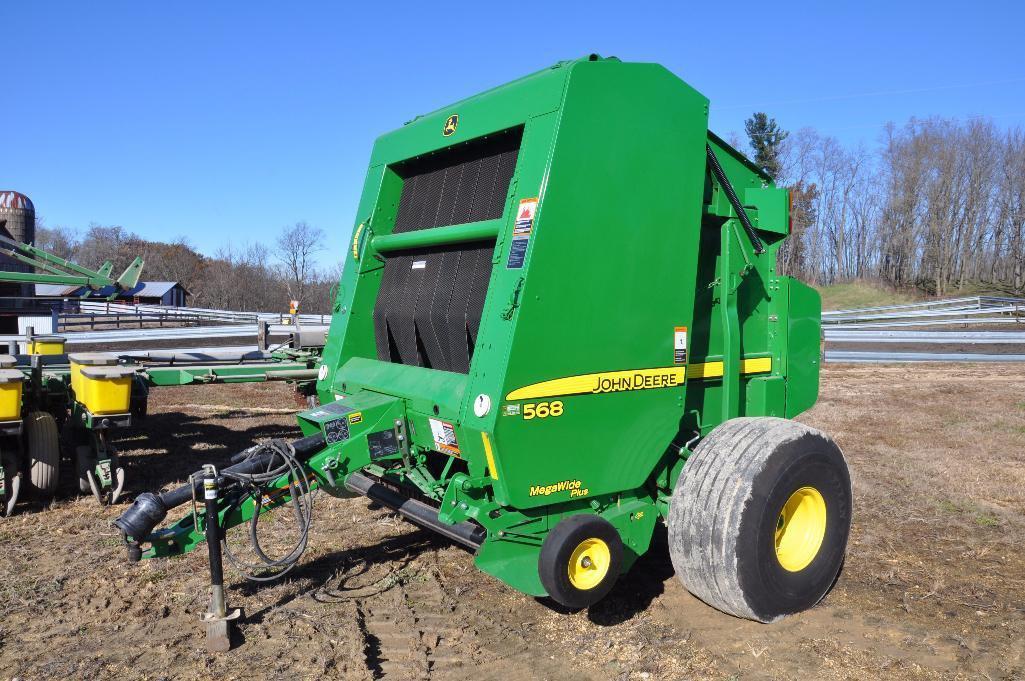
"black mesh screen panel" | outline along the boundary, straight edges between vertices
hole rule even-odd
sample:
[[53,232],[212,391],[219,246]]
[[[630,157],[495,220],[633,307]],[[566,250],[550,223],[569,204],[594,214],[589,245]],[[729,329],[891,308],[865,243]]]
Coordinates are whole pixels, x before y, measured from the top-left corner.
[[440,226],[455,225],[501,217],[519,149],[521,131],[517,129],[478,141],[399,164],[394,169],[404,179],[394,230],[395,234]]
[[[377,354],[381,360],[468,374],[491,273],[495,242],[487,241],[425,248],[387,254],[379,293],[373,313]],[[394,230],[399,233],[501,218],[518,154],[521,130],[517,129],[394,166],[403,183]]]

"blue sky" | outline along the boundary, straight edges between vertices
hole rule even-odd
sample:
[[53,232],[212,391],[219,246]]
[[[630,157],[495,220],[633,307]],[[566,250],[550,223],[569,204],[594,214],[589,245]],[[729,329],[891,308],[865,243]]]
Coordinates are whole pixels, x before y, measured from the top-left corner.
[[47,224],[84,228],[91,222],[120,225],[153,240],[185,235],[206,254],[228,242],[271,241],[281,226],[305,219],[329,234],[323,263],[335,260],[349,234],[373,138],[417,115],[559,61],[596,52],[632,61],[659,61],[712,99],[711,128],[723,136],[742,131],[745,116],[764,109],[788,129],[810,126],[850,144],[874,145],[884,122],[905,122],[910,116],[991,117],[1001,128],[1025,124],[1025,62],[1020,55],[1025,9],[1018,2],[700,3],[467,3],[445,2],[295,3],[17,2],[2,2],[4,96],[0,116],[3,139],[0,186],[28,193]]

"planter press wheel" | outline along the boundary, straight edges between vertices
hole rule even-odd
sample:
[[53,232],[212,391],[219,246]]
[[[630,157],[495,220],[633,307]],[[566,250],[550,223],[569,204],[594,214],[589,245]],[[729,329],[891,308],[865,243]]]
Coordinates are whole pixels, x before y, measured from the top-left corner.
[[16,450],[12,452],[9,448],[4,448],[0,453],[0,476],[3,476],[4,493],[0,498],[0,514],[7,516],[12,515],[18,500],[22,485],[23,475],[20,464],[20,451]]
[[92,493],[88,472],[92,469],[93,464],[92,447],[86,444],[84,445],[80,444],[75,447],[74,456],[77,477],[78,489],[81,494],[88,494]]
[[108,452],[111,481],[111,487],[108,494],[103,489],[101,482],[97,479],[95,471],[97,460],[91,445],[79,445],[76,449],[76,461],[79,489],[84,493],[91,493],[100,505],[113,505],[117,502],[123,490],[125,479],[124,469],[120,465],[120,459],[115,449],[108,443],[103,443]]

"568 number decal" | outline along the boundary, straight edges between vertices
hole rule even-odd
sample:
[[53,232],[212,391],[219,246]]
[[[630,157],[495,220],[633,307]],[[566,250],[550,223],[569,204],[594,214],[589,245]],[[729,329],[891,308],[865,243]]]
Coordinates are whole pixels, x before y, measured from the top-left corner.
[[523,405],[523,420],[531,420],[537,418],[541,419],[561,416],[564,412],[563,401],[553,401],[551,402],[528,403]]

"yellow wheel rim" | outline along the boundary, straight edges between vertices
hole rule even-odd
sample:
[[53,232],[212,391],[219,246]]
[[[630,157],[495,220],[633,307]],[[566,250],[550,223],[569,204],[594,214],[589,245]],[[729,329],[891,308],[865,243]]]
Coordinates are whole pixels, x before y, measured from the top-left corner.
[[582,590],[588,590],[596,587],[603,581],[608,573],[611,561],[611,554],[608,546],[602,539],[591,538],[583,541],[576,547],[571,555],[568,566],[568,576],[571,583],[575,588]]
[[797,572],[808,566],[818,553],[825,535],[827,514],[826,505],[821,493],[813,487],[802,487],[793,493],[786,502],[779,514],[775,532],[775,550],[778,561],[786,571]]

